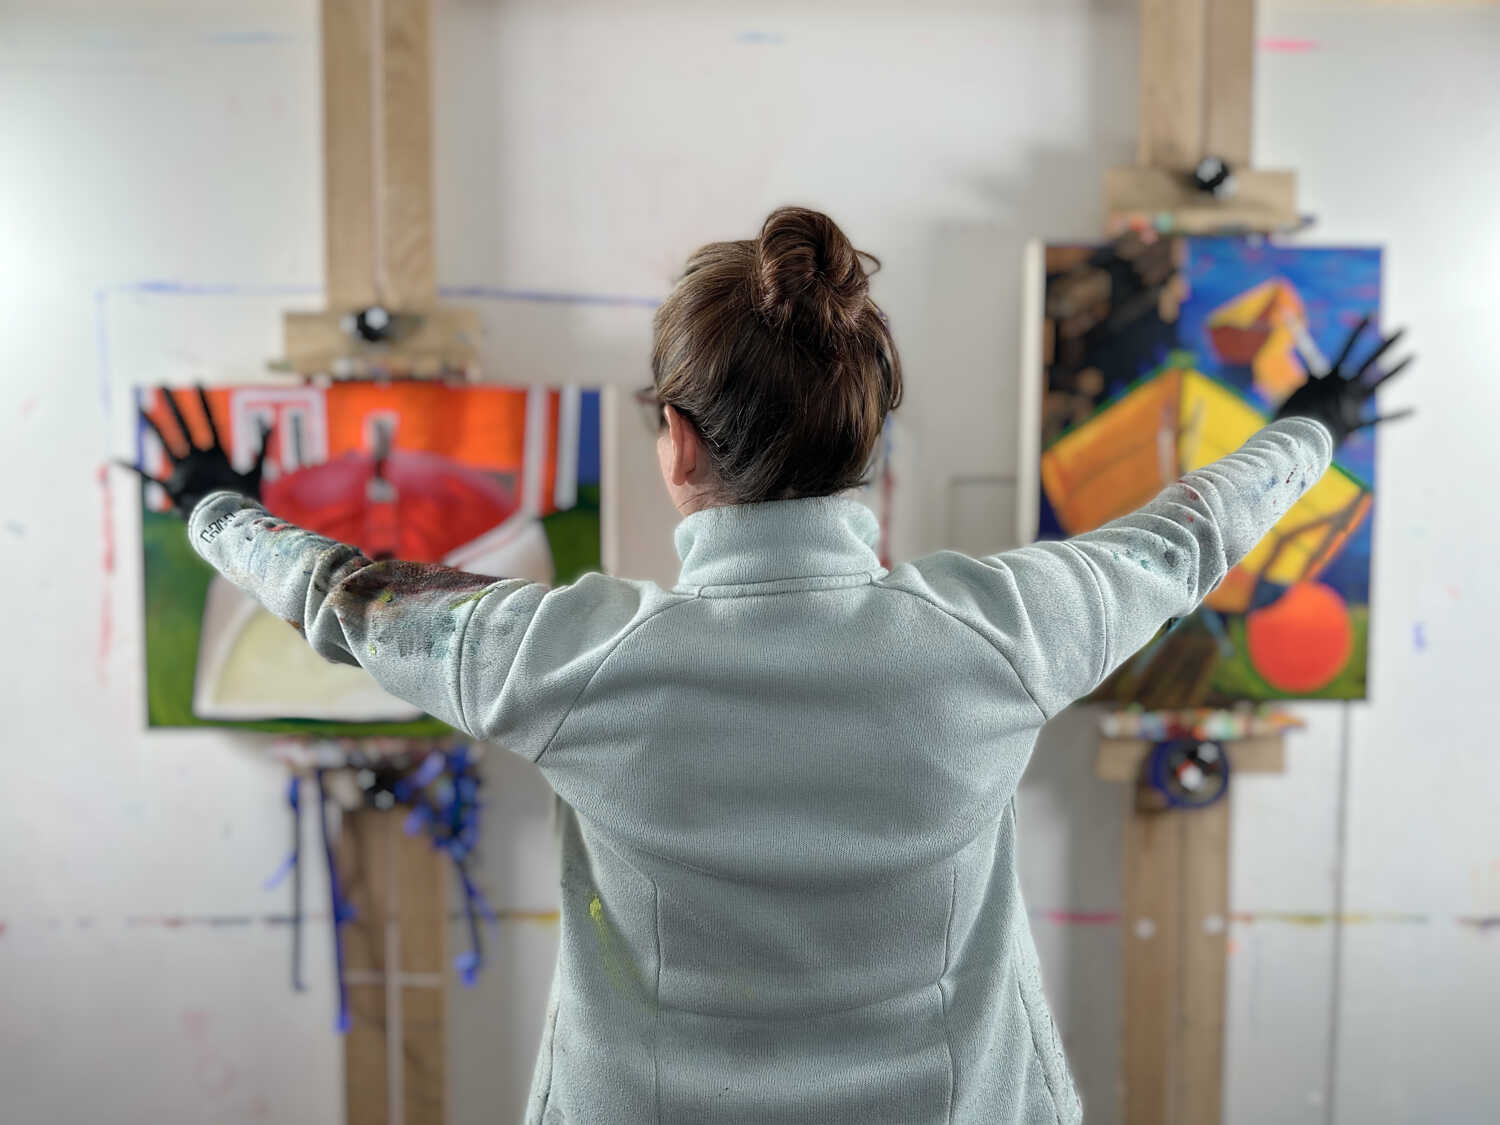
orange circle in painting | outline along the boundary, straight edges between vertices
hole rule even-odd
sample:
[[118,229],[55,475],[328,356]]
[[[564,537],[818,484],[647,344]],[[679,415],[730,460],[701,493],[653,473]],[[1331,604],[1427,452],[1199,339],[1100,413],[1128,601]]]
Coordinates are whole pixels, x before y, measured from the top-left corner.
[[1247,618],[1247,640],[1250,662],[1263,679],[1277,690],[1288,693],[1304,693],[1318,690],[1330,683],[1348,661],[1353,649],[1353,628],[1347,604],[1338,592],[1322,583],[1304,582],[1292,585],[1282,597],[1268,607],[1251,612]]

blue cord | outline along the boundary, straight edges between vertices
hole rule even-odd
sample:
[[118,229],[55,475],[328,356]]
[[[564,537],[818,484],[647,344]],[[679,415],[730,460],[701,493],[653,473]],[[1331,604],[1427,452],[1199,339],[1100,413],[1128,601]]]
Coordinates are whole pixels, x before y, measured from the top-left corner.
[[327,793],[324,778],[325,770],[320,768],[316,772],[319,797],[319,818],[321,834],[329,876],[338,997],[338,1014],[335,1027],[340,1034],[347,1033],[350,1027],[350,1020],[341,927],[354,916],[354,912],[342,895],[335,858],[329,835],[327,821]]
[[302,953],[302,888],[300,778],[293,773],[288,786],[288,802],[292,816],[292,833],[293,837],[292,860],[293,890],[292,919],[292,984],[294,991],[301,992],[307,990],[301,975]]
[[462,745],[448,752],[433,751],[413,774],[398,781],[392,789],[397,800],[413,805],[404,827],[411,836],[425,831],[434,846],[448,854],[462,887],[471,948],[455,956],[454,965],[463,987],[473,987],[484,962],[480,917],[497,926],[498,918],[468,874],[468,859],[478,842],[480,825],[479,777],[468,747]]

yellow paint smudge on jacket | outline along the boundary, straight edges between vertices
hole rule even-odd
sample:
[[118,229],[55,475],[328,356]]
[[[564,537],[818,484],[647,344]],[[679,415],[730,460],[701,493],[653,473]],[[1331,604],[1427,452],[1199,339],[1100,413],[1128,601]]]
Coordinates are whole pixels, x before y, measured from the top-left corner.
[[589,915],[593,922],[600,949],[603,966],[612,983],[617,987],[626,990],[640,987],[640,980],[633,962],[607,918],[601,900],[596,892],[589,903]]

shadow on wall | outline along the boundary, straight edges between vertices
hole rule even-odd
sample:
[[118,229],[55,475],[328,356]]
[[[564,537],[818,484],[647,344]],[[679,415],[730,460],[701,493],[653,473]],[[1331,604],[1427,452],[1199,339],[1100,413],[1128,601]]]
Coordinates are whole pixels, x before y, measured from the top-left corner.
[[[536,765],[491,745],[480,760],[484,798],[484,828],[471,870],[495,910],[509,912],[499,925],[482,927],[485,963],[474,988],[447,988],[449,1090],[452,1097],[450,1125],[522,1121],[541,1037],[560,935],[556,914],[559,904],[559,858],[552,818],[552,792]],[[470,938],[456,890],[450,889],[449,957],[469,947]]]
[[1122,852],[1126,795],[1120,784],[1098,780],[1092,773],[1099,709],[1081,705],[1061,714],[1044,728],[1017,794],[1019,869],[1046,989],[1090,1125],[1111,1125],[1119,1120],[1123,1015],[1123,929],[1116,917],[1122,908]]
[[[1014,163],[1016,177],[970,176],[966,185],[992,218],[984,223],[946,224],[933,233],[922,361],[947,378],[957,372],[972,379],[963,410],[925,410],[921,435],[930,448],[969,449],[978,430],[996,426],[997,447],[973,452],[974,465],[948,465],[953,478],[934,483],[928,510],[949,513],[943,532],[950,545],[974,552],[1013,546],[1013,527],[972,527],[975,518],[993,519],[1014,506],[1017,447],[1020,380],[1041,374],[1019,371],[1022,254],[1030,238],[1096,240],[1103,232],[1102,190],[1106,169],[1135,160],[1137,62],[1135,5],[1100,3],[1090,23],[1084,70],[1089,86],[1080,123],[1067,131],[1068,147],[1038,147]],[[1098,708],[1076,706],[1044,727],[1018,791],[1020,873],[1048,995],[1088,1119],[1094,1125],[1111,1125],[1122,1120],[1123,930],[1121,925],[1123,828],[1127,797],[1120,786],[1093,777]],[[1004,356],[1002,370],[984,370],[985,356]],[[1035,474],[1022,471],[1020,487]]]
[[[925,400],[918,409],[921,438],[932,449],[967,450],[967,463],[947,466],[949,476],[931,481],[924,508],[933,514],[949,512],[945,523],[921,529],[928,536],[943,528],[951,538],[961,518],[950,486],[954,478],[967,476],[973,485],[988,474],[1016,472],[1020,380],[1033,374],[1018,371],[1021,336],[1023,250],[1031,238],[1096,240],[1104,233],[1103,184],[1108,168],[1134,162],[1138,116],[1134,92],[1138,76],[1136,5],[1093,0],[1081,67],[1076,70],[1087,84],[1074,120],[1057,132],[1067,145],[1035,145],[1003,165],[1011,174],[997,174],[993,160],[957,177],[959,190],[969,196],[985,220],[940,223],[926,236],[923,316],[916,340],[901,343],[911,369],[945,381],[944,400],[963,402],[962,410]],[[995,538],[994,550],[1010,543],[1009,526]],[[979,530],[969,528],[964,538],[975,538]],[[993,509],[997,497],[979,503]]]

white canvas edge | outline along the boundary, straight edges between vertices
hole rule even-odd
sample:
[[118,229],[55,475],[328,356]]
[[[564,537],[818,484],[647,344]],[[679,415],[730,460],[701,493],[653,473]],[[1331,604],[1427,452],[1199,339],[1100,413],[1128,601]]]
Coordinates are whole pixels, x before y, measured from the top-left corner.
[[1045,297],[1045,243],[1039,239],[1031,239],[1024,248],[1022,266],[1022,297],[1017,407],[1016,414],[1018,427],[1015,506],[1016,522],[1016,543],[1023,545],[1033,542],[1037,537],[1040,503],[1040,427],[1042,410],[1043,328]]

